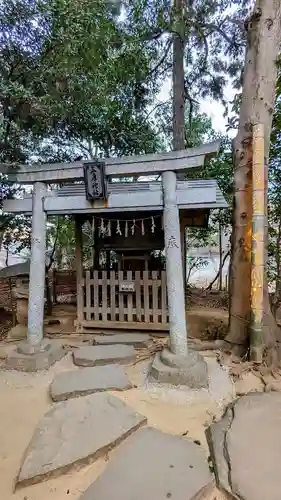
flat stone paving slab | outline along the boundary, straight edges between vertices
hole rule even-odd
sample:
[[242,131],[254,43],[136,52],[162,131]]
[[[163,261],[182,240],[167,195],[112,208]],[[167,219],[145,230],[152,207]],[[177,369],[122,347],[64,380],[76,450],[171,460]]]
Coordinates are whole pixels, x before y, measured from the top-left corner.
[[122,401],[113,395],[106,393],[99,393],[58,403],[47,412],[39,424],[28,448],[17,481],[17,485],[33,484],[53,475],[57,476],[70,470],[74,465],[76,470],[81,465],[91,463],[119,443],[146,422],[146,417],[135,412]]
[[152,428],[140,429],[136,434],[125,441],[111,458],[104,472],[88,489],[79,500],[108,500],[113,498],[125,500],[142,500],[146,499],[157,500],[165,500],[169,498],[173,500],[191,500],[197,492],[211,482],[211,476],[203,449],[192,441],[187,440],[180,436],[172,436]]
[[96,335],[94,338],[94,345],[108,345],[119,344],[130,345],[138,347],[145,347],[151,338],[148,334],[127,333],[122,334],[104,335]]
[[51,396],[54,401],[62,401],[74,397],[87,395],[92,393],[110,390],[123,390],[130,389],[132,385],[122,366],[118,365],[107,365],[103,366],[82,368],[80,370],[64,372],[57,374],[50,387],[50,392]]
[[238,399],[226,413],[221,421],[211,426],[207,433],[208,440],[211,445],[211,453],[216,473],[218,483],[238,498],[245,500],[280,500],[281,482],[280,466],[281,462],[281,393],[252,393]]
[[131,346],[125,345],[119,344],[121,345],[89,346],[83,346],[73,351],[73,359],[75,364],[79,366],[91,366],[104,365],[114,363],[125,364],[132,361],[136,360],[136,353],[135,349]]

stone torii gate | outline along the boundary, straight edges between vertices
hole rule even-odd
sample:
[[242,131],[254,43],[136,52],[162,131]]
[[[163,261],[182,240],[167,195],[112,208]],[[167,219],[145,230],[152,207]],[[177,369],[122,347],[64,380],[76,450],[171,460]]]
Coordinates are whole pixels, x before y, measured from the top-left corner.
[[[203,167],[206,160],[218,152],[220,142],[214,142],[200,147],[169,153],[106,159],[102,161],[103,176],[100,170],[96,172],[98,176],[95,180],[103,194],[99,193],[96,200],[85,200],[85,211],[98,206],[107,206],[106,194],[103,190],[107,179],[119,177],[161,175],[163,195],[162,199],[166,260],[168,309],[170,325],[170,350],[166,350],[156,359],[152,368],[153,375],[160,380],[199,386],[206,385],[206,369],[203,359],[193,353],[188,354],[181,245],[178,198],[177,191],[177,173],[182,173],[191,169]],[[76,162],[67,164],[22,165],[14,169],[6,165],[0,165],[0,173],[8,175],[9,180],[19,184],[33,185],[32,206],[32,228],[27,340],[21,344],[8,358],[7,362],[10,367],[29,370],[45,368],[61,357],[62,352],[50,342],[45,342],[43,336],[45,269],[46,235],[46,222],[48,213],[61,213],[62,198],[52,196],[47,189],[47,185],[85,180],[85,166],[87,162]],[[3,207],[6,212],[19,212],[22,205],[22,212],[28,212],[24,204],[26,200],[6,200]],[[83,212],[80,206],[76,213]]]

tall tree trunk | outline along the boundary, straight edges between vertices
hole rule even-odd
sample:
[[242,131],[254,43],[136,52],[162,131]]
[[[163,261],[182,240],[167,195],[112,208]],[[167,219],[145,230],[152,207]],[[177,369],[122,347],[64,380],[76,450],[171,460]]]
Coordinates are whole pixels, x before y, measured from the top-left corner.
[[[245,26],[247,33],[247,42],[246,57],[243,78],[243,89],[238,133],[233,143],[234,173],[234,202],[230,294],[230,329],[226,341],[238,346],[245,346],[248,342],[250,311],[251,255],[252,186],[252,128],[254,124],[263,123],[265,133],[265,164],[267,168],[275,93],[275,87],[277,75],[277,67],[276,63],[279,51],[281,35],[280,25],[281,15],[281,0],[257,0],[252,14]],[[266,343],[271,344],[276,332],[276,326],[270,310],[267,286],[266,284],[265,295],[265,309],[264,326],[266,326]],[[267,246],[267,227],[266,229],[265,240]],[[267,262],[267,252],[266,250],[265,263]],[[266,187],[266,202],[267,200],[267,185]]]
[[184,39],[185,31],[183,14],[184,0],[174,0],[174,7],[173,11],[174,17],[173,50],[173,150],[180,150],[185,148],[185,95],[184,88],[185,84],[184,73],[184,55],[185,43]]
[[280,253],[281,249],[281,218],[280,218],[278,226],[276,244],[275,258],[276,264],[276,274],[275,291],[273,299],[272,309],[275,317],[278,309],[280,307],[281,299],[281,261],[280,257],[281,257]]
[[[184,68],[185,46],[185,31],[184,10],[185,0],[174,0],[173,10],[172,13],[174,22],[173,23],[173,95],[173,150],[180,150],[185,149],[185,77]],[[184,240],[184,245],[181,246],[182,256],[183,263],[186,263],[186,243]],[[186,288],[186,272],[185,265],[183,267],[183,275],[184,291]],[[177,175],[177,179],[184,180],[185,176],[183,173]],[[184,238],[186,238],[184,230]]]

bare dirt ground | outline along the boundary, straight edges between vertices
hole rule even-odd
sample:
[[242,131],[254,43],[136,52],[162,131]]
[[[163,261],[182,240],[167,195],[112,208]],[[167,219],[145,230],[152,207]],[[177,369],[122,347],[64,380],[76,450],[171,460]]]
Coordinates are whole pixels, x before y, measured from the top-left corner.
[[215,340],[224,338],[226,335],[228,327],[228,313],[226,310],[214,308],[204,307],[193,307],[187,311],[187,319],[189,331],[188,334],[193,337],[203,340]]
[[[23,457],[37,424],[52,403],[49,394],[49,386],[55,374],[62,371],[78,369],[73,365],[70,352],[66,357],[48,371],[32,374],[0,371],[0,392],[1,396],[0,413],[0,472],[1,498],[8,500],[78,500],[87,487],[102,473],[114,451],[104,458],[99,459],[95,463],[39,484],[14,491],[15,480],[20,468]],[[234,396],[233,390],[225,400],[223,394],[223,381],[218,374],[213,378],[212,396],[206,391],[194,391],[173,389],[158,389],[145,384],[145,377],[150,361],[146,360],[126,368],[128,375],[135,387],[129,391],[113,393],[137,411],[147,417],[149,426],[155,427],[167,433],[182,435],[187,438],[199,441],[208,455],[208,449],[205,437],[205,429],[216,419],[220,418],[226,405]],[[187,312],[190,335],[203,340],[213,340],[224,337],[227,330],[228,312],[216,299],[212,304],[205,303],[203,298],[193,300],[192,306]],[[224,496],[214,490],[208,493],[199,500],[225,500]],[[3,339],[0,343],[0,358],[5,356],[7,350],[14,348],[16,343],[8,343]],[[203,353],[209,356],[208,363],[214,369],[217,363],[215,353]],[[72,337],[56,339],[58,342],[76,344]],[[4,339],[8,327],[2,327]]]
[[[14,491],[15,479],[19,470],[23,456],[38,422],[52,403],[49,396],[49,385],[56,373],[66,370],[78,369],[73,366],[70,353],[47,372],[42,372],[35,374],[0,371],[0,391],[1,395],[0,416],[0,472],[1,498],[8,500],[78,500],[82,493],[98,476],[105,468],[108,457],[103,458],[91,465],[42,483]],[[205,429],[213,420],[221,415],[223,410],[219,394],[214,399],[209,396],[208,391],[180,391],[176,389],[155,389],[153,385],[148,388],[145,384],[145,375],[150,361],[143,361],[133,366],[125,367],[132,382],[136,387],[128,391],[113,393],[137,411],[148,417],[148,425],[168,433],[183,435],[191,439],[198,440],[208,453],[205,438]],[[11,344],[7,346],[2,344],[1,349],[6,351],[12,348]],[[211,363],[217,363],[213,356]],[[205,497],[212,500],[213,496]]]

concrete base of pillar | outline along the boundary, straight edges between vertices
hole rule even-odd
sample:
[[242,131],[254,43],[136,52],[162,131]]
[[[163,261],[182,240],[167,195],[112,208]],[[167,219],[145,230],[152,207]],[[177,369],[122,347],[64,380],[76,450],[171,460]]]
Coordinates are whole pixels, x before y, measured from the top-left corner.
[[180,356],[173,354],[169,349],[165,349],[161,352],[156,354],[151,367],[150,376],[156,381],[163,383],[168,383],[172,385],[185,385],[193,389],[208,388],[208,376],[207,365],[203,357],[196,352],[188,352],[187,356]]
[[62,358],[67,352],[60,346],[54,343],[48,342],[50,343],[42,343],[41,347],[35,349],[29,347],[27,343],[22,343],[13,351],[8,355],[5,361],[5,368],[9,370],[15,370],[20,371],[33,372],[47,369]]

